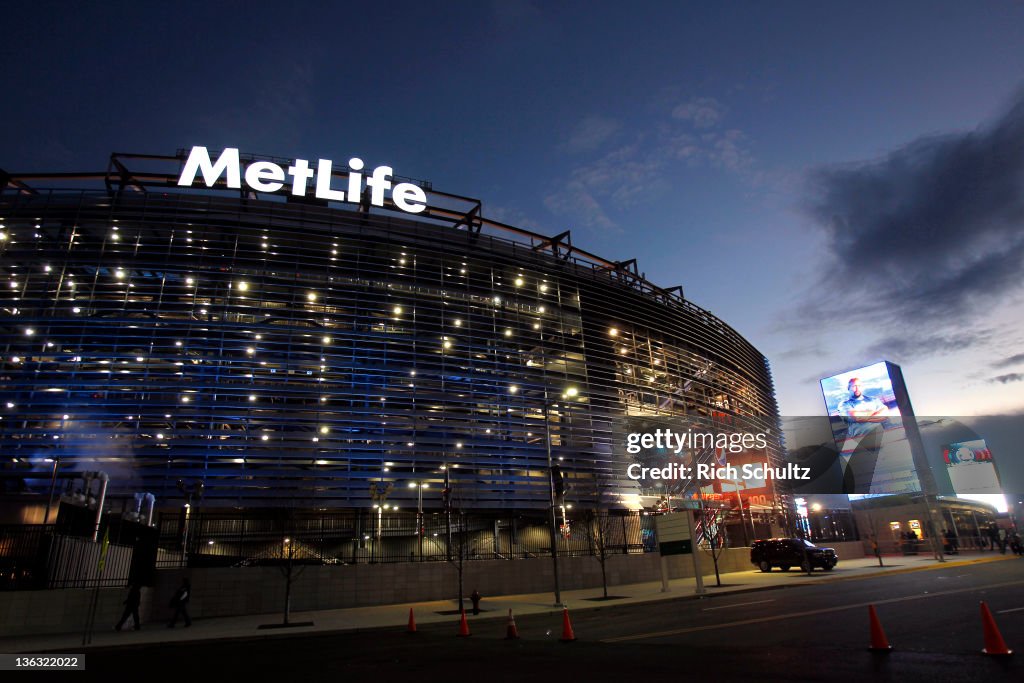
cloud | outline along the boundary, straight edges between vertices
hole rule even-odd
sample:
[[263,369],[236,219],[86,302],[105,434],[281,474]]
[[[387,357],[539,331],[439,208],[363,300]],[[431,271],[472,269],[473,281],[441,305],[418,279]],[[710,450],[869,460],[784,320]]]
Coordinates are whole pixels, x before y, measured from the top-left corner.
[[1008,374],[1000,375],[987,380],[991,383],[1007,384],[1013,382],[1019,382],[1024,381],[1024,374],[1020,373],[1010,373]]
[[749,152],[743,145],[745,137],[741,130],[732,129],[720,134],[711,134],[704,136],[709,146],[708,158],[714,166],[737,172],[747,168],[752,164],[753,159]]
[[534,231],[542,231],[541,225],[521,210],[517,208],[492,204],[488,204],[484,213],[488,219]]
[[983,336],[948,337],[940,333],[954,321],[961,326],[984,315],[1021,287],[1024,262],[1024,91],[1004,115],[990,125],[968,132],[920,138],[877,160],[818,169],[810,174],[812,193],[806,208],[827,236],[828,253],[821,264],[823,273],[815,291],[816,301],[800,310],[804,325],[837,324],[857,325],[865,330],[896,327],[915,331],[902,342],[890,337],[908,356],[916,349],[926,353],[939,353],[988,339]]
[[997,361],[990,365],[994,368],[1004,368],[1024,362],[1024,353],[1020,353]]
[[552,213],[571,216],[586,226],[616,230],[620,229],[604,207],[605,202],[621,209],[630,206],[658,180],[664,162],[637,144],[620,147],[607,153],[593,162],[572,169],[562,187],[545,198],[545,204]]
[[568,215],[574,217],[585,225],[615,231],[619,230],[618,226],[606,213],[599,202],[580,180],[571,180],[561,190],[544,198],[544,205],[556,215]]
[[693,97],[689,101],[672,108],[672,118],[689,122],[696,128],[701,129],[715,127],[724,116],[725,108],[717,99],[709,97]]
[[[572,155],[606,150],[591,161],[575,165],[545,199],[545,206],[555,214],[569,216],[583,227],[618,229],[613,217],[615,211],[627,209],[641,203],[644,198],[664,189],[671,174],[690,167],[713,167],[733,173],[747,173],[755,161],[747,146],[745,134],[740,129],[710,130],[721,121],[726,108],[713,98],[695,97],[671,109],[671,117],[659,121],[640,132],[634,132],[632,140],[623,145],[623,127],[617,120],[600,116],[588,116],[579,122],[563,148]],[[618,146],[607,149],[613,139]]]
[[600,116],[589,116],[581,121],[573,131],[565,145],[566,149],[571,153],[577,153],[596,150],[611,138],[621,127],[620,123],[613,119]]
[[862,353],[867,358],[886,358],[900,363],[918,356],[928,356],[954,353],[968,349],[987,342],[993,338],[993,330],[981,329],[954,334],[933,334],[908,330],[898,335],[887,336],[879,339],[864,349]]

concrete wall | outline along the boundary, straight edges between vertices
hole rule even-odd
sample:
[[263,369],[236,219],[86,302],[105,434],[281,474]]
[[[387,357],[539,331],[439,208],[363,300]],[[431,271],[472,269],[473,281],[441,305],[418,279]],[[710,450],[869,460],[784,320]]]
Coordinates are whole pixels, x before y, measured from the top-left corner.
[[[292,610],[297,611],[329,609],[457,598],[457,569],[446,562],[416,562],[374,565],[308,566],[292,585]],[[157,612],[167,602],[184,575],[190,577],[194,590],[189,612],[195,617],[206,617],[279,612],[283,609],[285,581],[282,571],[273,567],[160,570],[153,600]],[[509,561],[494,560],[465,562],[464,590],[467,596],[476,588],[484,597],[509,594],[543,593],[551,590],[553,566],[550,557]],[[609,586],[660,580],[660,555],[650,554],[610,555],[606,568]],[[564,590],[601,587],[601,565],[594,557],[560,557],[559,562],[560,587]],[[750,570],[749,548],[726,549],[718,560],[721,573]],[[668,557],[669,578],[693,577],[692,557],[685,555]],[[710,556],[703,552],[701,558],[703,573],[708,576],[714,572]]]
[[[306,566],[296,578],[292,588],[292,608],[294,612],[458,598],[457,569],[446,562]],[[189,611],[194,618],[276,613],[283,611],[285,582],[281,569],[275,567],[158,570],[156,587],[144,591],[141,610],[144,623],[154,619],[159,624],[172,615],[167,603],[185,575],[190,578],[193,590]],[[66,590],[0,592],[0,636],[74,632],[83,628],[92,590]],[[464,587],[467,596],[476,588],[485,598],[505,594],[547,593],[553,587],[551,558],[465,562]],[[606,567],[609,589],[613,594],[615,586],[660,580],[660,556],[655,553],[609,556]],[[594,557],[559,557],[560,586],[564,590],[601,587],[601,565]],[[96,629],[110,629],[120,616],[126,589],[101,589]],[[724,550],[719,559],[719,573],[752,570],[747,547]],[[693,577],[693,559],[688,555],[667,557],[669,578]],[[864,556],[860,542],[828,544],[839,552],[840,561]],[[704,576],[715,573],[709,553],[699,555]]]
[[[83,632],[86,623],[90,604],[94,593],[94,589],[63,589],[59,590],[15,591],[0,592],[0,637],[41,634]],[[110,630],[120,618],[127,589],[117,588],[100,588],[94,628],[96,632]],[[152,596],[151,589],[143,589],[140,616],[144,624],[148,621]]]

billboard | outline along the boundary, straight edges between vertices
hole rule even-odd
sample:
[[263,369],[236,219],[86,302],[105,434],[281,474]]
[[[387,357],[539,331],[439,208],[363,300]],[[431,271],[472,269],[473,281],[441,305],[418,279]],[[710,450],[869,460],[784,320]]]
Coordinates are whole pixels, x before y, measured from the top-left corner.
[[951,443],[943,448],[943,457],[953,490],[957,495],[966,494],[1002,494],[991,452],[984,439],[975,440]]
[[913,414],[899,367],[884,361],[823,378],[820,383],[843,473],[843,494],[894,494],[920,491],[921,487],[903,418],[913,421]]
[[[707,499],[720,501],[728,504],[732,507],[737,507],[737,498],[742,499],[745,507],[753,505],[771,506],[773,498],[773,482],[763,477],[754,476],[749,478],[726,479],[716,478],[703,488]],[[762,472],[771,465],[765,450],[752,450],[733,454],[728,454],[719,460],[719,464],[731,465],[741,472],[744,465],[750,465],[755,473]]]

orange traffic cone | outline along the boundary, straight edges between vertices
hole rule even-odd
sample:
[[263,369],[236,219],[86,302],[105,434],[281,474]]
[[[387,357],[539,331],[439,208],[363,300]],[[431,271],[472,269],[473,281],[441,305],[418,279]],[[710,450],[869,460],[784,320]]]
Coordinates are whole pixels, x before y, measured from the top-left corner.
[[981,601],[980,608],[983,627],[984,639],[985,646],[982,652],[989,655],[1011,655],[1013,651],[1008,648],[999,631],[992,615],[988,607],[984,601]]
[[567,608],[563,607],[563,633],[560,639],[561,642],[570,642],[576,640],[569,616]]
[[888,641],[876,612],[874,605],[869,605],[870,629],[871,643],[869,647],[870,651],[886,653],[890,652],[892,648]]
[[410,608],[408,621],[407,632],[408,633],[412,634],[417,632],[417,629],[413,611],[413,608]]
[[508,612],[508,619],[507,628],[506,639],[519,639],[519,637],[514,619],[511,607]]
[[465,610],[463,609],[461,612],[461,617],[459,629],[457,636],[461,637],[467,637],[471,635],[468,626]]

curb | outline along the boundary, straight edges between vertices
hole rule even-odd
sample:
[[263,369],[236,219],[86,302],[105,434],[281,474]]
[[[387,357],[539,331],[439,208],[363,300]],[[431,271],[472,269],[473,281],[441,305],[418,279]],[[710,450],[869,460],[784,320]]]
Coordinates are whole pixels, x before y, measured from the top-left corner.
[[[850,576],[839,576],[822,572],[820,580],[802,581],[786,584],[768,584],[735,589],[715,593],[714,587],[706,588],[704,595],[686,594],[639,600],[627,603],[600,605],[576,604],[572,611],[598,612],[605,609],[627,606],[639,606],[692,600],[711,599],[774,590],[804,587],[838,582],[871,579],[886,576],[1019,559],[1015,556],[1000,556],[936,563],[915,567],[903,567],[890,569],[886,567],[869,567],[876,571]],[[91,644],[87,646],[78,646],[83,652],[143,648],[164,645],[188,644],[289,638],[297,634],[320,636],[326,636],[348,633],[364,633],[381,632],[405,628],[405,624],[396,623],[386,625],[331,628],[305,630],[260,634],[229,634],[171,640],[163,640],[118,644]],[[563,606],[553,605],[522,614],[528,616],[560,614]],[[507,618],[499,614],[491,616],[476,617],[473,622],[497,621]],[[33,650],[40,653],[63,651],[68,648],[59,645],[56,650],[49,646]],[[423,626],[446,623],[443,620],[421,622]],[[70,636],[76,634],[50,634],[55,637]],[[409,605],[394,605],[399,611]],[[0,639],[0,649],[3,649],[3,639]],[[692,577],[678,577],[684,580]],[[34,636],[24,636],[28,640]]]

